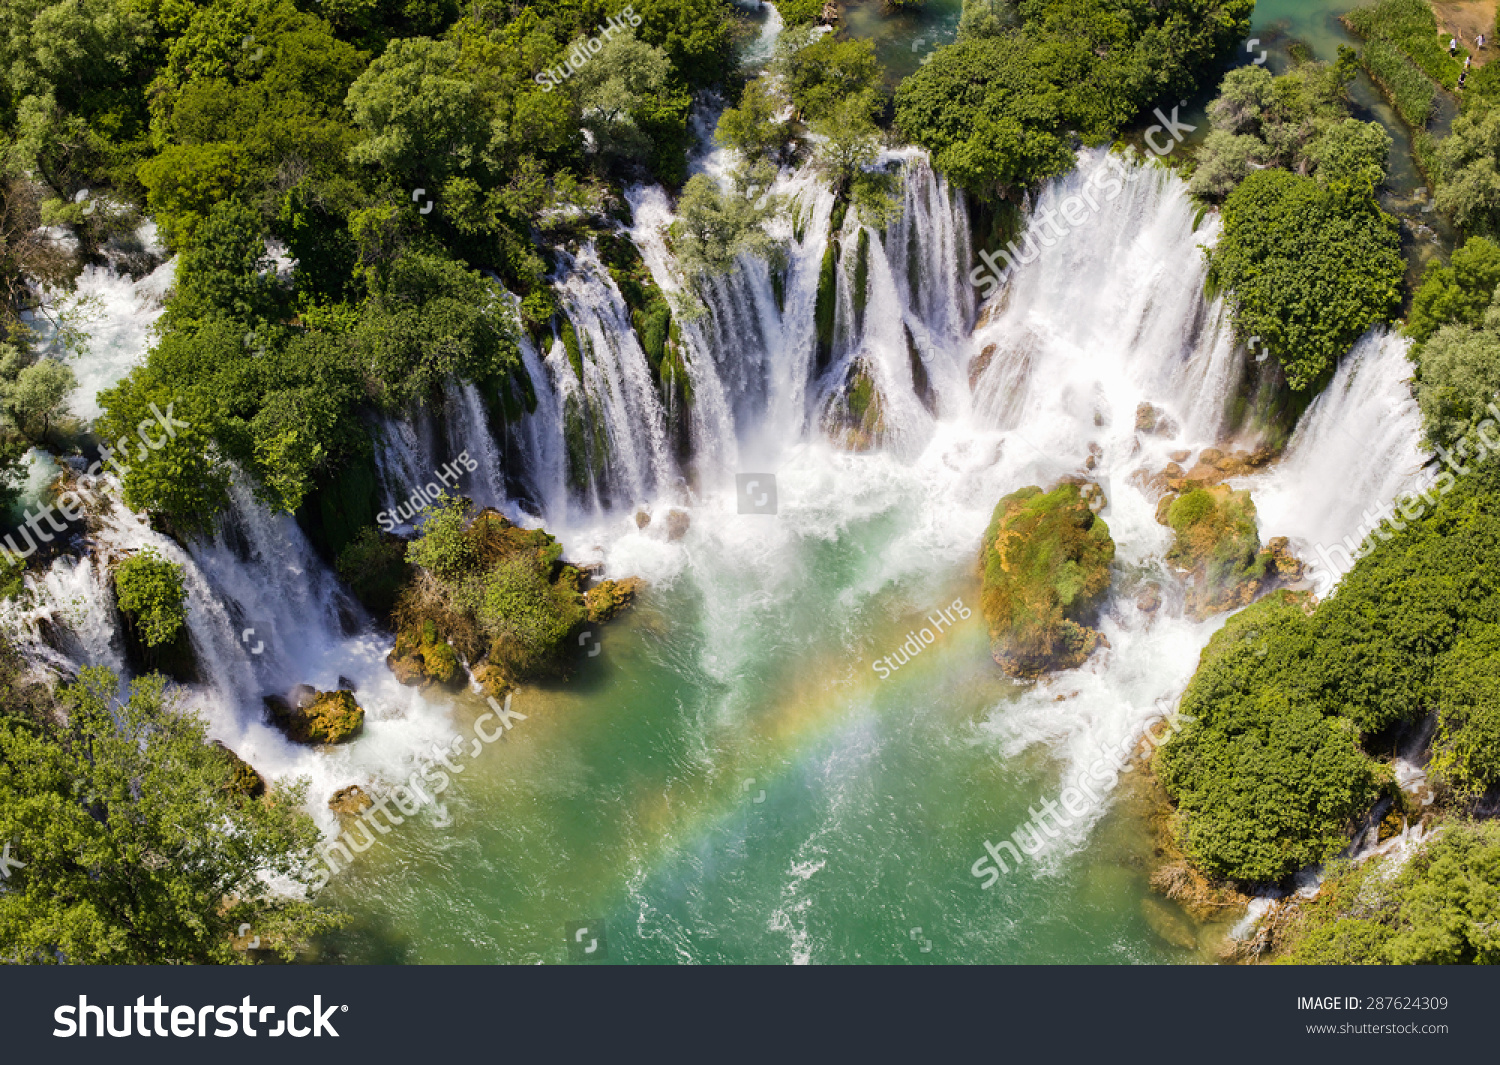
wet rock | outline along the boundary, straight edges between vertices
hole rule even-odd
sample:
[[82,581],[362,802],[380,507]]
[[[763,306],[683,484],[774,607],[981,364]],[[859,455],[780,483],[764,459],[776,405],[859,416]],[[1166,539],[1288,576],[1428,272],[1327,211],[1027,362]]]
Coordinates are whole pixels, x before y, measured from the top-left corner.
[[340,817],[347,817],[357,816],[374,805],[373,801],[360,785],[350,785],[335,792],[328,802],[328,808]]
[[646,583],[640,578],[633,577],[620,580],[604,580],[585,594],[589,622],[604,622],[610,620],[633,603],[636,596]]
[[673,509],[668,512],[666,519],[667,537],[669,541],[680,541],[686,534],[690,527],[690,517],[687,512],[677,509]]
[[1168,456],[1172,463],[1176,464],[1188,461],[1192,454],[1190,450],[1177,450],[1169,453]]
[[221,742],[214,740],[214,745],[224,756],[230,767],[230,777],[224,786],[226,791],[252,798],[259,798],[266,793],[266,781],[254,768]]
[[991,634],[993,658],[1009,676],[1027,678],[1080,665],[1103,642],[1092,626],[1109,586],[1114,544],[1105,523],[1095,515],[1079,484],[1062,483],[1047,494],[1034,485],[1007,496],[997,505],[980,554],[983,583],[981,606]]
[[264,702],[272,722],[295,742],[311,744],[334,744],[346,742],[358,736],[363,729],[364,711],[355,701],[351,692],[343,691],[323,693],[299,684],[290,699],[272,695],[265,697]]
[[401,684],[411,686],[434,683],[453,688],[462,687],[465,677],[457,651],[442,637],[433,621],[424,620],[419,623],[403,627],[398,633],[396,646],[387,658],[387,664]]
[[1300,574],[1300,566],[1289,551],[1284,537],[1275,548],[1261,548],[1254,504],[1247,489],[1236,491],[1223,484],[1193,485],[1190,474],[1188,488],[1180,495],[1163,497],[1157,504],[1157,520],[1174,530],[1174,541],[1166,560],[1189,574],[1189,587],[1185,605],[1190,616],[1199,619],[1250,604],[1294,571]]
[[1159,584],[1151,583],[1144,586],[1137,595],[1135,603],[1137,609],[1145,613],[1153,613],[1161,606],[1161,592]]
[[971,360],[968,372],[968,381],[971,392],[976,388],[978,382],[992,361],[997,349],[997,344],[991,343],[984,348],[980,353]]
[[337,683],[338,689],[353,692],[358,692],[358,687],[354,682],[345,676],[339,675]]
[[651,522],[651,516],[643,510],[636,512],[634,518],[637,528],[642,530],[648,527]]
[[1174,436],[1177,430],[1174,422],[1160,409],[1149,403],[1142,403],[1137,406],[1135,421],[1136,432],[1167,437]]

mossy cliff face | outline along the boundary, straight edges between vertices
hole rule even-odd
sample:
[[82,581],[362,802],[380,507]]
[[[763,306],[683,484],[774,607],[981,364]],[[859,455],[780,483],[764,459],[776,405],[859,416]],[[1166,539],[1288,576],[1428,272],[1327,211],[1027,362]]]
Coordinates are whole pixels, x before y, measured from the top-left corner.
[[1079,666],[1103,639],[1091,626],[1109,588],[1115,548],[1106,524],[1091,510],[1078,484],[1062,484],[1047,493],[1034,485],[1007,496],[997,505],[981,551],[983,582],[981,606],[990,629],[993,656],[1007,674],[1021,679]]

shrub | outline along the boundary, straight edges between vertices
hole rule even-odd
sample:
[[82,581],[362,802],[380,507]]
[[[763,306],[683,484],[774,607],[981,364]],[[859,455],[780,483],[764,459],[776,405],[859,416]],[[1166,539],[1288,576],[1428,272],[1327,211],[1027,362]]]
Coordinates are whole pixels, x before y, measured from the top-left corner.
[[1385,856],[1333,871],[1316,898],[1300,904],[1277,964],[1493,964],[1500,960],[1500,824],[1460,822],[1445,823],[1438,835],[1423,844],[1398,870],[1391,870],[1397,859]]
[[146,548],[121,562],[116,569],[114,578],[119,607],[137,627],[147,648],[172,644],[186,624],[186,593],[181,566],[162,558],[153,548]]
[[1378,207],[1369,188],[1337,183],[1325,188],[1312,179],[1269,169],[1250,175],[1224,202],[1222,237],[1208,253],[1210,288],[1230,291],[1237,333],[1244,340],[1256,335],[1278,358],[1291,388],[1298,391],[1322,385],[1339,359],[1368,328],[1393,319],[1400,307],[1405,265],[1401,254],[1398,223]]

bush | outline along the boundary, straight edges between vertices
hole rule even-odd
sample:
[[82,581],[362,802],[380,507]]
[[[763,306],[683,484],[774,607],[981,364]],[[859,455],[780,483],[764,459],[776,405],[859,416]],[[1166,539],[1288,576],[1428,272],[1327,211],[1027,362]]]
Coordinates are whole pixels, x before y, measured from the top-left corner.
[[1401,254],[1398,223],[1379,208],[1369,188],[1337,183],[1324,188],[1315,180],[1269,169],[1250,175],[1225,201],[1222,233],[1216,247],[1208,250],[1210,288],[1230,291],[1237,333],[1243,341],[1255,336],[1278,357],[1291,388],[1298,391],[1322,385],[1338,360],[1372,325],[1392,320],[1400,308],[1405,265]]
[[1435,14],[1427,0],[1380,0],[1372,6],[1351,8],[1342,20],[1354,32],[1371,43],[1389,41],[1428,77],[1451,89],[1455,87],[1462,68],[1463,54],[1456,58],[1448,56],[1445,36],[1439,36]]
[[134,623],[147,647],[160,647],[174,642],[186,623],[186,595],[182,567],[163,558],[153,548],[147,548],[123,560],[115,570],[114,580],[119,607]]
[[1445,823],[1437,836],[1425,843],[1396,871],[1397,858],[1383,857],[1335,870],[1315,899],[1298,904],[1298,913],[1276,962],[1280,964],[1494,964],[1500,961],[1500,824],[1460,822]]
[[1251,3],[1237,0],[1199,4],[1165,0],[1129,17],[1103,2],[1025,4],[1020,29],[1001,30],[998,19],[973,20],[955,44],[941,48],[897,89],[897,125],[907,138],[931,151],[935,165],[964,187],[987,198],[1016,194],[1072,167],[1075,135],[1090,143],[1103,143],[1154,101],[1185,91],[1249,30]]
[[1413,129],[1422,130],[1431,116],[1435,102],[1436,91],[1431,81],[1395,47],[1380,39],[1368,42],[1363,54],[1363,61],[1372,78],[1385,90],[1404,122]]
[[1431,337],[1440,326],[1448,324],[1478,325],[1500,281],[1500,246],[1482,237],[1473,237],[1455,250],[1448,265],[1435,260],[1427,268],[1415,294],[1407,321],[1407,333],[1420,343]]

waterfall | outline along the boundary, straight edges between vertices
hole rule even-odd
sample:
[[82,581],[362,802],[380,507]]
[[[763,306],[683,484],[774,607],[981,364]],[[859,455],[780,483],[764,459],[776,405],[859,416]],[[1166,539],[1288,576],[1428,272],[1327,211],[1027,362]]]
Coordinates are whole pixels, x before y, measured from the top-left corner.
[[[599,557],[608,573],[691,590],[701,607],[691,667],[723,684],[722,699],[702,714],[704,758],[717,749],[713,733],[757,698],[746,678],[759,655],[793,661],[801,651],[784,618],[805,605],[816,570],[837,548],[848,567],[820,614],[852,660],[863,652],[855,622],[886,600],[925,606],[936,590],[971,581],[980,539],[997,500],[1020,487],[1078,474],[1098,482],[1109,501],[1103,512],[1118,546],[1116,590],[1100,623],[1110,648],[998,705],[961,737],[1007,759],[1040,744],[1066,765],[1088,765],[1104,745],[1128,742],[1187,685],[1202,647],[1223,619],[1196,622],[1167,607],[1152,615],[1136,608],[1132,590],[1143,580],[1181,585],[1163,559],[1171,538],[1132,476],[1162,469],[1170,452],[1233,443],[1227,409],[1247,369],[1221,302],[1204,298],[1202,246],[1216,238],[1217,220],[1199,221],[1184,184],[1165,168],[1121,162],[1096,149],[1040,191],[1019,245],[1025,260],[984,300],[971,277],[972,249],[966,201],[915,151],[886,153],[881,164],[900,171],[902,216],[883,231],[867,227],[853,209],[833,235],[834,198],[810,166],[780,175],[774,190],[788,205],[774,228],[788,250],[783,270],[744,257],[728,275],[695,286],[699,315],[665,233],[674,216],[665,191],[644,185],[627,190],[633,216],[628,233],[656,284],[676,303],[680,353],[692,390],[686,455],[674,444],[672,412],[632,326],[628,305],[592,243],[559,253],[554,285],[573,338],[519,345],[536,408],[500,426],[474,384],[449,385],[437,410],[379,422],[376,457],[385,507],[399,503],[463,450],[478,464],[463,488],[477,502],[540,521],[563,542],[567,558]],[[150,545],[185,568],[193,646],[207,678],[187,693],[216,736],[271,776],[311,776],[315,811],[338,785],[385,777],[450,729],[444,701],[397,685],[382,660],[391,643],[353,603],[289,517],[269,514],[239,484],[219,535],[185,550],[118,507],[101,525],[93,558],[63,559],[28,579],[36,601],[25,624],[66,628],[48,662],[121,664],[106,561]],[[1358,506],[1388,502],[1415,461],[1418,417],[1404,384],[1402,342],[1375,334],[1363,340],[1307,416],[1280,467],[1250,479],[1266,536],[1291,535],[1298,544],[1349,532]],[[329,752],[294,746],[264,721],[260,697],[300,682],[326,688],[350,677],[368,714],[365,738]],[[879,439],[857,442],[830,432],[857,382],[879,401]],[[837,242],[832,346],[820,364],[817,323],[819,276],[832,240]],[[776,514],[740,514],[734,474],[775,477]],[[632,521],[635,508],[688,510],[688,530]],[[1147,403],[1161,414],[1156,433],[1137,431],[1137,408]],[[876,547],[849,549],[851,531],[880,526]]]
[[571,374],[573,387],[561,398],[574,481],[589,480],[589,498],[595,507],[627,506],[648,500],[674,481],[675,464],[668,444],[666,414],[645,356],[631,324],[630,311],[591,244],[572,256],[560,253],[566,263],[557,288],[576,337],[581,376],[568,360],[561,367],[553,351],[553,378]]
[[[347,783],[397,779],[413,754],[452,736],[444,707],[397,683],[384,662],[389,640],[373,628],[287,515],[270,514],[237,482],[218,535],[185,550],[115,501],[96,524],[94,553],[81,559],[61,558],[43,573],[28,575],[26,605],[7,604],[6,619],[31,661],[67,676],[86,665],[105,665],[128,678],[112,588],[111,563],[148,547],[182,568],[186,593],[187,627],[202,683],[181,685],[182,704],[205,719],[209,733],[271,778],[307,777],[311,782],[310,809],[326,827],[334,822],[323,801]],[[285,692],[303,682],[325,691],[337,688],[341,677],[352,681],[366,716],[365,733],[356,744],[318,750],[291,742],[266,720],[261,697]]]
[[1338,367],[1334,377],[1303,416],[1280,463],[1261,477],[1254,490],[1263,535],[1287,535],[1301,555],[1314,564],[1320,559],[1314,545],[1338,543],[1381,512],[1382,508],[1418,483],[1427,456],[1422,447],[1421,415],[1409,384],[1413,371],[1407,339],[1376,329],[1362,339]]

